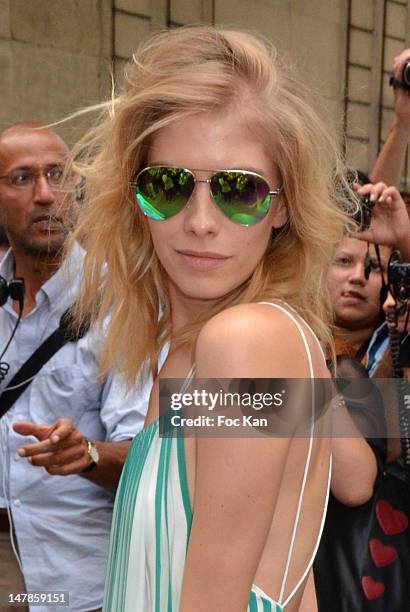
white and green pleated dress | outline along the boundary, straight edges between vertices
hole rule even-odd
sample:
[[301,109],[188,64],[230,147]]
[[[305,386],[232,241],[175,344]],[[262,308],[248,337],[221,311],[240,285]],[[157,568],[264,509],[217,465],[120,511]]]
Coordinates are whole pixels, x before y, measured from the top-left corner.
[[[159,437],[159,420],[145,427],[133,440],[122,474],[116,498],[111,536],[106,587],[103,610],[107,612],[178,612],[181,593],[184,568],[192,521],[192,512],[189,498],[183,436],[176,434],[171,437]],[[254,585],[250,594],[248,612],[281,612],[282,608]]]

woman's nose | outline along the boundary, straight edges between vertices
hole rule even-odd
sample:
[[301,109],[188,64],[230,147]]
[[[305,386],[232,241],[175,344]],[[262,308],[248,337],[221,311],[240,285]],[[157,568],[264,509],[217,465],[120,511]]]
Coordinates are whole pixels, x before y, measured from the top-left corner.
[[350,270],[349,281],[353,283],[362,284],[364,285],[366,282],[365,271],[363,262],[358,262],[353,266],[352,266]]
[[206,181],[197,181],[193,192],[185,210],[185,216],[184,225],[185,231],[194,233],[198,236],[204,236],[207,234],[213,234],[217,233],[222,213],[217,208],[212,198],[209,185]]
[[394,306],[395,302],[395,301],[392,295],[389,290],[387,297],[383,304],[383,309],[386,314],[387,314],[389,306]]

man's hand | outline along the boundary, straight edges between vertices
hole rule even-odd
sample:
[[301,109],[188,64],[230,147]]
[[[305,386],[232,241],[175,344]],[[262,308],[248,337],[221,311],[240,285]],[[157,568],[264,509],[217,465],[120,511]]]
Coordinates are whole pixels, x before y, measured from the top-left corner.
[[30,435],[36,437],[40,442],[23,445],[18,451],[20,456],[27,457],[32,465],[44,467],[50,475],[62,475],[79,474],[92,463],[88,453],[88,445],[82,434],[76,429],[73,420],[66,418],[62,418],[50,425],[37,424],[30,422],[13,422],[13,430],[22,435]]
[[384,182],[379,182],[375,184],[370,183],[362,186],[355,184],[354,186],[360,196],[370,196],[370,200],[373,204],[370,228],[354,236],[360,239],[400,249],[406,261],[409,261],[410,252],[410,221],[405,204],[398,190],[393,186],[387,186]]

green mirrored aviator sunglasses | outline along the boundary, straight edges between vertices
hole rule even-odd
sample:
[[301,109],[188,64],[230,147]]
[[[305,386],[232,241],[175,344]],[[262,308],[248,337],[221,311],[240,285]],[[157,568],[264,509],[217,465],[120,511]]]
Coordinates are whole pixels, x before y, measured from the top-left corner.
[[187,204],[194,190],[196,183],[208,183],[215,203],[219,208],[231,221],[244,226],[256,225],[267,215],[270,206],[271,198],[279,195],[282,189],[271,190],[269,185],[263,177],[256,173],[244,170],[223,170],[214,172],[208,179],[201,180],[196,178],[192,170],[183,168],[162,166],[149,166],[139,172],[133,184],[136,190],[136,199],[139,207],[146,216],[156,220],[167,220],[180,212]]

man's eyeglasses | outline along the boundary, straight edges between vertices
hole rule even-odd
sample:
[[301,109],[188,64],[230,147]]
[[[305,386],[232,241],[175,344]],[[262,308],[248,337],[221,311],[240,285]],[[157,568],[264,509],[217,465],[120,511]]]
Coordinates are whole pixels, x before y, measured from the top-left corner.
[[138,205],[144,214],[155,220],[166,220],[179,213],[187,204],[194,190],[196,183],[208,183],[213,200],[224,215],[237,224],[247,226],[259,223],[268,213],[272,197],[276,197],[281,193],[281,188],[272,190],[266,180],[257,173],[245,170],[222,170],[213,172],[210,178],[201,181],[194,175],[194,171],[185,168],[161,166],[151,166],[141,170],[132,184],[136,191],[136,198]]
[[6,175],[0,176],[0,180],[5,180],[10,187],[23,190],[32,189],[35,185],[41,176],[45,177],[50,187],[58,188],[62,183],[64,172],[63,166],[54,166],[40,172],[29,169],[17,169]]

